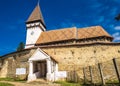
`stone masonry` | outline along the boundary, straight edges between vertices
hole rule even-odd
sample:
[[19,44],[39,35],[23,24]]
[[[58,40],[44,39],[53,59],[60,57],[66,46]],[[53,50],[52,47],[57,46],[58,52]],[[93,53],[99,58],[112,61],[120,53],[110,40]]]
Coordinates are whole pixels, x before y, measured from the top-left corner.
[[59,70],[71,70],[72,68],[67,67],[70,65],[77,65],[82,66],[95,65],[97,63],[105,62],[114,58],[120,58],[120,44],[115,45],[115,44],[110,45],[106,44],[102,45],[104,44],[94,44],[92,45],[76,46],[60,47],[43,48],[42,50],[46,52],[49,55],[55,58],[59,63]]
[[[70,46],[48,47],[42,47],[40,48],[50,56],[57,60],[59,65],[58,67],[60,71],[70,71],[75,69],[75,70],[79,71],[81,67],[89,66],[90,65],[94,65],[98,63],[105,62],[106,62],[114,58],[120,58],[120,44],[108,44],[97,43],[93,44],[79,45]],[[0,77],[16,77],[15,71],[16,73],[16,68],[21,68],[23,67],[27,69],[26,77],[29,71],[28,70],[29,67],[28,62],[28,60],[29,58],[36,49],[37,48],[32,48],[34,49],[27,49],[19,52],[15,52],[4,56],[2,58],[2,68],[0,70]]]

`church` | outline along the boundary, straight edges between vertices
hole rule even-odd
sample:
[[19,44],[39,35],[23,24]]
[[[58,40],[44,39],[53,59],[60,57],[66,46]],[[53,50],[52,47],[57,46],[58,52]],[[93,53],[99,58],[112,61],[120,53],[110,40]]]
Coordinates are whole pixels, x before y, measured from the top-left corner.
[[93,26],[81,28],[73,27],[71,27],[47,31],[45,23],[42,14],[39,4],[34,8],[34,9],[28,18],[26,22],[26,31],[27,29],[26,38],[26,42],[25,49],[20,51],[13,52],[2,56],[0,59],[0,77],[2,78],[9,77],[13,78],[23,76],[29,81],[33,81],[39,78],[44,78],[49,81],[54,81],[62,79],[66,79],[68,76],[68,72],[72,70],[76,70],[80,79],[84,75],[80,72],[80,68],[85,66],[94,65],[99,62],[104,62],[113,59],[114,57],[119,58],[120,58],[120,52],[119,54],[120,48],[120,43],[115,43],[111,41],[113,41],[113,37],[100,26]]

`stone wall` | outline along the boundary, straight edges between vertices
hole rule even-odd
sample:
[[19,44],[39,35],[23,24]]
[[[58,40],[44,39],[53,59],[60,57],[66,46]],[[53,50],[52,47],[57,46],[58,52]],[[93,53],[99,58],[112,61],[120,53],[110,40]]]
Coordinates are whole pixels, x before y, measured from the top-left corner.
[[[87,80],[90,81],[89,66],[91,66],[93,67],[93,71],[94,77],[97,77],[93,79],[95,83],[99,83],[101,82],[98,66],[97,64],[99,63],[103,63],[103,68],[104,78],[106,78],[106,81],[113,80],[111,81],[117,80],[115,70],[114,72],[114,66],[112,60],[114,58],[115,58],[119,59],[120,57],[120,46],[119,44],[115,45],[114,44],[110,45],[96,44],[94,45],[78,46],[61,47],[42,48],[47,54],[56,59],[59,63],[59,71],[68,71],[68,80],[72,81],[75,80],[73,81],[78,81],[84,78],[83,75],[83,68],[86,67],[88,72],[86,72]],[[109,75],[113,74],[112,75],[112,76]],[[113,70],[111,70],[112,68]],[[106,71],[107,70],[109,71]],[[111,77],[113,78],[110,78]]]
[[[57,47],[41,47],[41,49],[47,53],[50,56],[54,58],[59,62],[58,65],[59,71],[73,71],[75,70],[77,75],[81,78],[83,78],[82,68],[81,70],[81,68],[90,66],[95,65],[99,63],[104,63],[111,60],[111,59],[116,58],[120,58],[120,44],[94,44],[90,45],[80,45]],[[32,49],[30,50],[26,50],[19,52],[14,53],[9,55],[4,56],[3,59],[4,57],[3,65],[0,72],[0,77],[16,77],[15,72],[16,74],[16,68],[26,68],[27,70],[26,76],[27,75],[29,71],[28,70],[29,65],[28,64],[28,60],[33,53],[36,49]]]
[[16,68],[25,68],[26,70],[26,74],[24,75],[28,75],[29,69],[28,71],[29,63],[28,65],[28,60],[34,51],[35,50],[28,50],[26,51],[18,52],[8,55],[4,57],[3,57],[2,61],[3,61],[2,67],[0,73],[0,77],[16,77]]
[[[94,44],[94,45],[78,46],[61,47],[55,47],[47,48],[43,48],[41,49],[47,53],[47,54],[56,59],[59,63],[59,70],[71,70],[75,67],[72,67],[75,66],[81,67],[79,66],[84,66],[95,65],[97,63],[105,62],[112,59],[113,58],[120,58],[120,45],[110,45]],[[71,66],[70,68],[70,65],[74,65],[73,66]],[[78,69],[76,67],[74,68]]]
[[5,59],[1,69],[0,70],[0,77],[7,77],[8,67],[8,61],[6,60]]

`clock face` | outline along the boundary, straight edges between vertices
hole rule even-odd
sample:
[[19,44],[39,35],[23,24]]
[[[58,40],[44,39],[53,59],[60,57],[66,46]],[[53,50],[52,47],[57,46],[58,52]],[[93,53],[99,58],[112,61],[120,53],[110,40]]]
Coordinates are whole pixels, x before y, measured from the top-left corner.
[[32,31],[31,34],[32,36],[34,33],[34,31]]

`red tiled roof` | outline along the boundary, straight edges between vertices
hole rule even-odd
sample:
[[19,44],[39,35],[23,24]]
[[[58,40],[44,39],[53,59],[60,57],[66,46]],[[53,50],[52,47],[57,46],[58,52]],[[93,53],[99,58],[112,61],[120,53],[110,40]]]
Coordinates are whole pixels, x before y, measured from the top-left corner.
[[36,43],[37,44],[41,43],[45,43],[57,41],[60,41],[74,39],[76,36],[76,28],[70,28],[66,29],[54,30],[43,32],[42,32],[39,38]]
[[81,28],[77,29],[76,27],[70,28],[61,29],[57,30],[53,30],[44,32],[42,32],[36,43],[37,44],[47,43],[61,41],[69,40],[74,39],[84,39],[88,38],[99,37],[104,36],[112,38],[112,36],[111,36],[100,26],[92,26],[94,27]]
[[85,28],[79,29],[78,30],[78,39],[90,38],[104,36],[111,37],[113,37],[109,35],[111,34],[109,34],[100,26],[94,26],[92,27]]

